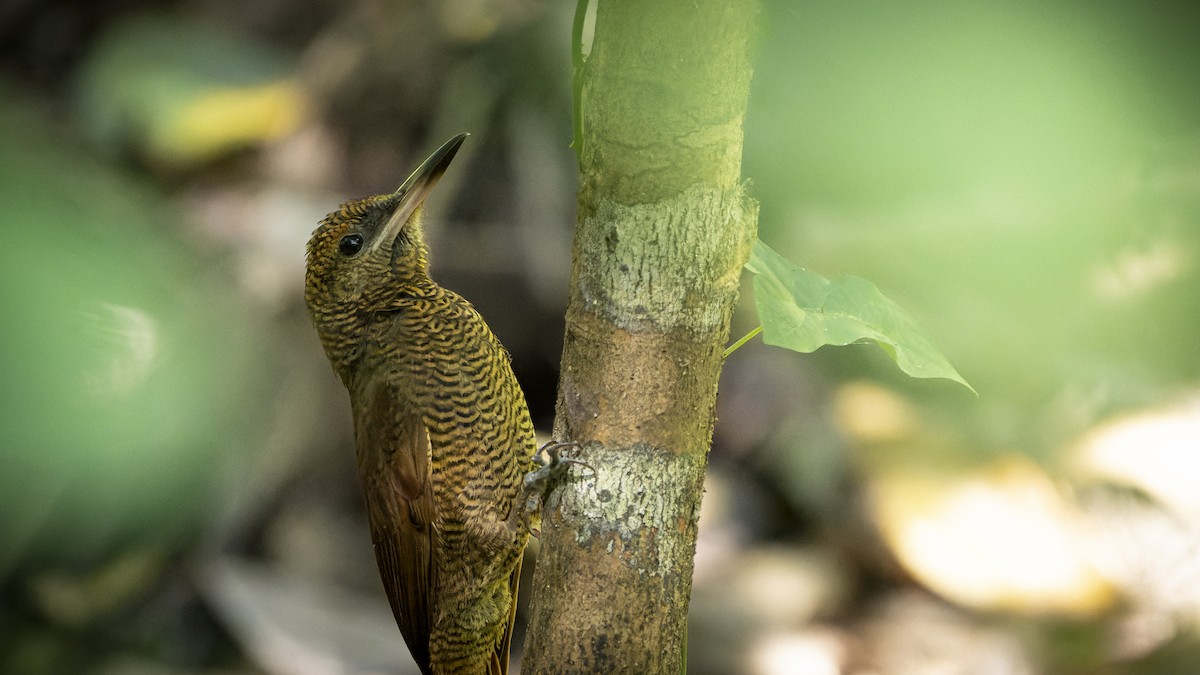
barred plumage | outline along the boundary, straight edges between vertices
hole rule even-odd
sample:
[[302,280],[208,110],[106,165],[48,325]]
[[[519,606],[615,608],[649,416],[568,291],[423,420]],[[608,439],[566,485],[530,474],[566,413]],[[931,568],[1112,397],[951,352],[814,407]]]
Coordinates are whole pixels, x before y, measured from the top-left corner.
[[527,539],[521,483],[537,447],[524,397],[510,367],[508,354],[470,303],[429,279],[420,223],[420,206],[466,135],[459,135],[436,151],[396,193],[348,202],[324,219],[309,243],[305,299],[327,355],[350,394],[355,426],[357,460],[380,571],[396,619],[415,659],[426,673],[506,673],[521,555]]

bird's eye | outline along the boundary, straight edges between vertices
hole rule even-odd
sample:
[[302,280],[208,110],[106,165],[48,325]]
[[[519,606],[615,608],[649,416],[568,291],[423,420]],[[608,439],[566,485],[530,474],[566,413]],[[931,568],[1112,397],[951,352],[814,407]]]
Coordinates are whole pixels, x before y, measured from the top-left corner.
[[364,240],[360,234],[349,234],[341,238],[338,245],[339,251],[346,256],[352,256],[358,253],[362,248]]

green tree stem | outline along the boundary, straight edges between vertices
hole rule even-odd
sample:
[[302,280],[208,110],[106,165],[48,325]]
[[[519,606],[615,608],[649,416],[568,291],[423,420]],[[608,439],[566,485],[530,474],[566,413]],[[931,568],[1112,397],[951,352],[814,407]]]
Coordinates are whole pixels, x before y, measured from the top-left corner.
[[713,425],[716,391],[741,275],[755,237],[758,206],[745,195],[741,178],[743,128],[751,71],[748,53],[758,0],[704,3],[681,0],[601,0],[596,6],[594,37],[579,79],[578,98],[587,104],[580,127],[581,188],[554,437],[584,444],[579,454],[596,472],[578,469],[550,495],[545,507],[523,668],[528,673],[586,672],[679,673],[683,660],[697,522]]
[[755,337],[763,331],[763,326],[760,324],[724,351],[721,358],[727,358],[746,343]]

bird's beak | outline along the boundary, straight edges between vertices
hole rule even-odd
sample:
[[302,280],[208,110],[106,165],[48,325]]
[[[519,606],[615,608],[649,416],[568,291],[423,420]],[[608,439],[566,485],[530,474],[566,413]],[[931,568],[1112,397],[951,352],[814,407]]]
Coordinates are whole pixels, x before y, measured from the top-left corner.
[[391,198],[397,201],[394,210],[384,226],[382,234],[376,241],[377,246],[385,242],[391,243],[413,214],[422,204],[442,176],[469,133],[460,133],[451,138],[429,156],[404,182]]

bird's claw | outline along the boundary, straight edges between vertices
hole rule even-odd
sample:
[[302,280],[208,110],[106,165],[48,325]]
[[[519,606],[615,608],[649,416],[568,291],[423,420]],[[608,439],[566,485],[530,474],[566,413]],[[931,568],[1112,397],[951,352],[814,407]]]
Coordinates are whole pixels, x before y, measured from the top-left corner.
[[[540,511],[546,496],[555,480],[559,479],[572,465],[578,465],[586,468],[595,473],[595,469],[585,461],[562,454],[563,450],[569,448],[582,448],[580,444],[572,441],[564,442],[551,441],[542,446],[534,455],[531,461],[539,467],[524,476],[523,483],[526,496],[525,508],[522,515],[525,529],[536,536],[541,535],[537,528],[531,526],[530,520],[533,513]],[[543,455],[549,456],[549,460],[543,459]]]
[[[551,441],[542,446],[531,459],[539,468],[526,474],[524,478],[524,484],[527,490],[547,487],[551,480],[560,477],[570,465],[579,465],[585,467],[595,473],[594,468],[583,460],[562,454],[563,449],[583,447],[576,441],[559,442]],[[547,454],[549,462],[541,457]]]

